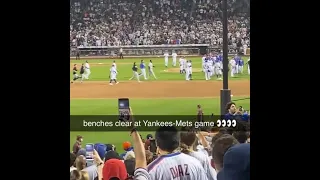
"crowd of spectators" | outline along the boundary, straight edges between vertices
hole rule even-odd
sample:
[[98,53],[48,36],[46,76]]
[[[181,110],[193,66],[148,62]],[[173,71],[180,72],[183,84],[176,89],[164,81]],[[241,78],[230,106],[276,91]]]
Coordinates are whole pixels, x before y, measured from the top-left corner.
[[[180,44],[199,44],[222,45],[222,18],[221,3],[217,0],[70,0],[70,40],[71,46],[103,46],[138,45]],[[248,0],[228,0],[228,29],[229,45],[238,46],[250,46],[250,6]]]
[[[70,155],[70,180],[127,180],[131,179],[144,180],[168,180],[172,179],[199,180],[250,180],[250,119],[246,118],[240,118],[237,122],[237,128],[226,128],[208,127],[208,129],[195,129],[191,127],[182,127],[179,132],[175,127],[160,127],[155,133],[155,138],[152,134],[148,134],[145,141],[139,134],[138,130],[133,127],[131,130],[131,139],[133,146],[128,142],[124,142],[122,149],[125,153],[120,153],[114,145],[98,143],[94,144],[93,158],[92,162],[85,158],[89,155],[82,147],[83,137],[79,135]],[[235,103],[231,102],[226,105],[226,117],[231,118],[243,115],[243,108],[237,108]],[[129,120],[134,121],[134,119]]]

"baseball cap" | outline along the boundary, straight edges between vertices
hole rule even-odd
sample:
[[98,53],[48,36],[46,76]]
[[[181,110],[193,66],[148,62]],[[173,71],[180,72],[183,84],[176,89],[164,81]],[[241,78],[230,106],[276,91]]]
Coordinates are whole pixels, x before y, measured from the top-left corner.
[[111,144],[105,144],[106,148],[106,150],[107,152],[113,150],[114,150],[114,146]]
[[100,143],[96,143],[95,145],[94,143],[94,149],[96,150],[102,160],[104,157],[106,152],[106,148],[107,148],[105,144]]
[[131,147],[131,143],[127,141],[128,142],[123,142],[123,149],[125,150]]
[[228,150],[225,154],[223,160],[223,167],[221,171],[217,174],[217,179],[222,180],[250,180],[250,144],[246,143],[242,144],[235,145],[228,149]]
[[86,150],[83,148],[81,148],[77,153],[77,157],[81,155],[83,155],[85,158],[86,154]]
[[102,171],[103,178],[104,180],[108,180],[112,178],[118,178],[120,180],[125,180],[128,176],[127,171],[125,165],[121,160],[115,159],[108,159],[104,164]]
[[114,159],[123,160],[119,155],[117,152],[110,150],[112,151],[109,151],[105,154],[104,159],[105,162],[111,159]]
[[135,155],[133,151],[128,151],[124,157],[124,160],[132,159],[135,158]]

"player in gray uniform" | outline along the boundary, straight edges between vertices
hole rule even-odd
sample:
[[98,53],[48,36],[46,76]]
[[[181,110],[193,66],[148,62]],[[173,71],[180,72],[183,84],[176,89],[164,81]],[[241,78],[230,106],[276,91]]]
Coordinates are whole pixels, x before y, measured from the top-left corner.
[[180,134],[174,126],[168,127],[163,126],[156,131],[155,136],[157,147],[159,151],[159,157],[149,164],[147,168],[151,177],[151,179],[156,180],[208,180],[204,169],[199,161],[193,157],[177,151],[179,144],[180,139],[178,134]]

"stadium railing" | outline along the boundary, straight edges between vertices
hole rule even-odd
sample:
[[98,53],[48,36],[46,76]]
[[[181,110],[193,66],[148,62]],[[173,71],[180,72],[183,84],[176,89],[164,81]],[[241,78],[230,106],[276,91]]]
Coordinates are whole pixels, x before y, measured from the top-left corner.
[[[181,44],[177,45],[139,45],[117,46],[88,46],[70,47],[70,55],[71,57],[75,56],[77,51],[79,51],[81,56],[100,56],[115,57],[119,55],[120,48],[122,48],[122,54],[127,57],[146,57],[163,56],[166,50],[170,55],[174,51],[180,56],[197,56],[205,54],[212,52],[220,52],[222,48],[221,46],[211,46],[208,44]],[[236,53],[235,49],[229,46],[229,54],[231,55]]]

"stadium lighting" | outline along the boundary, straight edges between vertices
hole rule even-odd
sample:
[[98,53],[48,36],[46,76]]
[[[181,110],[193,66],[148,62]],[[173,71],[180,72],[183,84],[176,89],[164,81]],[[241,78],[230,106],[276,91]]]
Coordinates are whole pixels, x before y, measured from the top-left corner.
[[222,12],[223,32],[223,89],[220,90],[220,111],[221,115],[227,114],[225,108],[227,103],[231,101],[231,91],[232,90],[228,89],[228,18],[228,14],[227,10],[228,10],[227,0],[222,0]]

